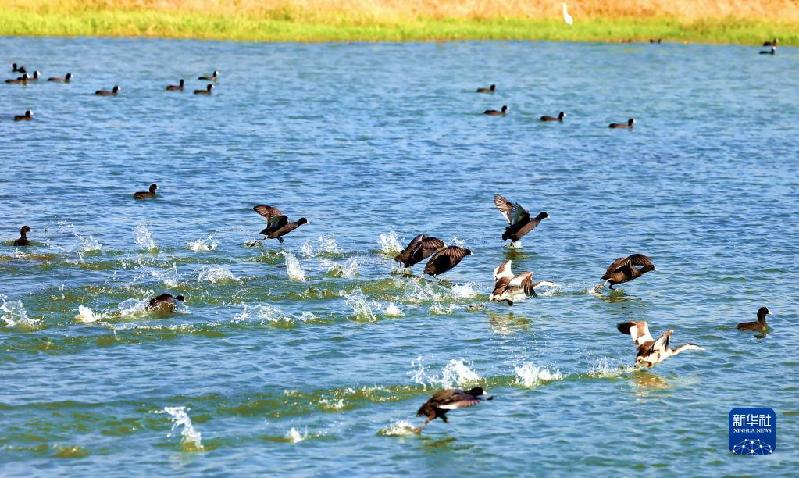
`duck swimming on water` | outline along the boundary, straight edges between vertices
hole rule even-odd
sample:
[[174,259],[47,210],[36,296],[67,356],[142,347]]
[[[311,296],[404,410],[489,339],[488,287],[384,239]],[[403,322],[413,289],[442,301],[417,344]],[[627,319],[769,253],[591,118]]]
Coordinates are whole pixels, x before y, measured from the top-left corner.
[[565,112],[560,111],[557,116],[550,116],[548,115],[540,116],[540,121],[545,122],[563,122],[564,119],[566,115]]
[[683,344],[673,349],[671,348],[669,342],[674,330],[668,330],[662,333],[658,339],[654,340],[649,331],[647,322],[642,321],[640,322],[624,322],[617,325],[619,332],[630,335],[633,341],[637,346],[636,365],[650,368],[659,363],[686,350],[704,350],[696,344]]
[[178,84],[168,84],[165,88],[166,91],[183,91],[184,89],[185,83],[184,79],[180,79]]
[[206,75],[200,76],[199,75],[198,80],[207,81],[211,81],[216,82],[218,79],[218,71],[214,70],[212,74],[210,75]]
[[636,122],[637,121],[633,118],[629,118],[627,122],[625,123],[619,123],[615,122],[608,125],[609,128],[616,129],[633,129]]
[[20,230],[20,237],[14,241],[13,245],[18,247],[22,247],[30,245],[30,241],[28,240],[27,233],[31,231],[31,228],[25,224]]
[[99,90],[95,91],[95,95],[100,96],[117,96],[121,90],[121,88],[117,85],[116,85],[110,90]]
[[210,95],[212,94],[212,90],[214,86],[213,84],[208,84],[206,88],[204,89],[195,89],[193,92],[194,95]]
[[746,322],[737,324],[737,329],[747,331],[755,331],[765,333],[768,327],[766,321],[766,316],[771,314],[767,307],[760,307],[757,312],[757,321],[751,322]]
[[268,239],[277,239],[280,243],[284,242],[283,236],[298,228],[302,225],[308,223],[307,219],[303,217],[294,222],[289,222],[287,216],[282,213],[279,209],[268,205],[257,205],[252,209],[263,217],[267,222],[267,227],[260,232]]
[[493,116],[505,116],[508,110],[509,109],[507,105],[503,105],[499,111],[492,109],[485,110],[483,113],[484,115]]
[[166,313],[174,312],[178,302],[184,302],[186,298],[182,295],[173,296],[168,293],[163,293],[151,299],[146,307],[146,310],[155,312]]
[[655,270],[655,266],[648,256],[641,254],[634,254],[629,256],[615,259],[611,265],[607,269],[602,278],[612,291],[614,285],[621,284],[635,279],[648,272]]
[[482,387],[474,387],[467,391],[456,389],[445,389],[437,392],[420,407],[417,412],[417,416],[423,416],[427,418],[421,426],[416,429],[416,433],[420,433],[426,426],[426,425],[437,418],[446,423],[448,422],[447,414],[450,410],[475,406],[482,401],[489,401],[494,398],[486,394]]
[[15,115],[14,117],[14,121],[28,121],[33,119],[33,112],[30,110],[26,110],[26,112],[22,115]]
[[535,218],[531,218],[529,212],[518,203],[513,203],[501,195],[497,194],[494,197],[494,204],[509,223],[501,237],[503,241],[510,239],[514,243],[519,241],[526,235],[538,226],[542,220],[549,217],[548,213],[544,211],[540,212]]
[[49,77],[48,80],[49,82],[64,83],[70,83],[72,78],[72,73],[67,72],[64,77]]
[[476,92],[479,93],[494,93],[496,88],[496,84],[492,84],[487,87],[481,87],[477,88]]
[[156,191],[158,188],[157,184],[154,183],[149,186],[148,191],[139,191],[134,193],[133,197],[138,200],[151,199],[156,197]]
[[395,256],[394,260],[403,264],[406,268],[414,265],[429,257],[439,250],[443,249],[445,246],[444,242],[437,238],[420,234],[413,238],[410,242],[399,254]]

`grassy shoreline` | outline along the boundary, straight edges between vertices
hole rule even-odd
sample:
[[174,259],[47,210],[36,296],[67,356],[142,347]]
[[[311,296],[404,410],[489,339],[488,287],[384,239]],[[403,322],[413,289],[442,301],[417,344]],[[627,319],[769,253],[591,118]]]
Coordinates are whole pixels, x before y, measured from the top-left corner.
[[601,42],[646,41],[653,37],[673,42],[758,45],[768,38],[778,37],[782,45],[799,45],[799,22],[779,22],[763,19],[747,20],[735,18],[723,18],[688,21],[665,17],[581,18],[570,28],[559,18],[517,19],[422,18],[387,20],[330,15],[313,18],[285,19],[233,14],[210,15],[194,11],[125,10],[35,11],[4,9],[0,11],[0,36],[71,36],[138,37],[276,42],[281,41],[296,41],[300,42],[502,40],[597,41]]

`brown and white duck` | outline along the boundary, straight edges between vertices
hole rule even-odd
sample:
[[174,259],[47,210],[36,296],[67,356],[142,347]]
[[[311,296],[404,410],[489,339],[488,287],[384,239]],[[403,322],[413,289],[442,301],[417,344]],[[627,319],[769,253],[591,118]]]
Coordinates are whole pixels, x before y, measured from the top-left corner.
[[615,259],[611,265],[607,269],[602,278],[612,291],[614,285],[625,283],[639,277],[648,272],[655,270],[655,266],[648,256],[641,254],[634,254],[629,256]]
[[668,330],[662,333],[658,339],[654,340],[649,331],[647,322],[642,321],[640,322],[624,322],[617,325],[619,332],[630,335],[637,347],[636,362],[636,366],[644,366],[650,368],[659,363],[686,350],[704,350],[696,344],[683,344],[675,348],[670,348],[670,338],[674,330]]
[[429,257],[439,250],[443,249],[445,246],[444,242],[437,238],[420,234],[415,237],[399,254],[395,256],[394,260],[403,264],[406,268],[414,265]]
[[514,203],[497,193],[494,197],[494,204],[507,221],[508,225],[502,235],[502,240],[504,241],[509,239],[515,243],[538,226],[542,220],[549,217],[548,213],[543,211],[538,214],[535,218],[531,218],[530,213],[518,203]]
[[279,209],[268,205],[257,205],[252,209],[263,217],[267,223],[267,227],[260,231],[267,239],[277,239],[280,243],[284,242],[283,236],[298,228],[302,225],[308,223],[307,219],[303,217],[293,222],[289,222],[287,216],[282,213]]
[[416,429],[417,433],[421,432],[428,423],[438,418],[447,424],[448,420],[447,414],[450,410],[475,406],[482,401],[494,399],[486,393],[482,388],[478,386],[466,391],[458,389],[446,389],[438,391],[419,408],[417,412],[417,416],[423,416],[427,418],[421,426]]
[[505,260],[494,271],[495,286],[493,292],[489,295],[489,300],[499,302],[505,301],[512,306],[514,301],[528,297],[536,297],[535,287],[547,285],[552,286],[556,284],[548,281],[541,281],[533,282],[533,272],[524,272],[518,275],[514,275],[512,268],[512,260]]

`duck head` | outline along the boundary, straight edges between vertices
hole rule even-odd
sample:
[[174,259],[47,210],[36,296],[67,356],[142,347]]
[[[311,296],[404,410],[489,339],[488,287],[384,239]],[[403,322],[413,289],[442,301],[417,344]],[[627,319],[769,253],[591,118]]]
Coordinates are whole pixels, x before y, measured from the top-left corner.
[[302,217],[297,221],[298,225],[300,225],[307,224],[308,222],[306,218]]
[[150,193],[155,193],[158,188],[157,184],[154,184],[154,183],[150,185],[148,189]]
[[770,314],[769,308],[765,307],[760,307],[758,310],[758,320],[761,321],[765,321],[766,316]]

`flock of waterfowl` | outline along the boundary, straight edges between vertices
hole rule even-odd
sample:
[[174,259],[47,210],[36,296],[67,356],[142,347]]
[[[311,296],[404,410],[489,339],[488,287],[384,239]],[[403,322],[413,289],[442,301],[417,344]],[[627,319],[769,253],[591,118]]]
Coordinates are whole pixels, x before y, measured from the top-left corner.
[[[467,256],[473,254],[470,249],[455,245],[447,245],[436,237],[418,234],[394,259],[408,269],[427,259],[422,273],[432,276],[443,274],[454,268]],[[646,321],[618,323],[617,328],[620,333],[630,335],[637,349],[636,366],[651,367],[686,350],[702,350],[698,345],[688,343],[672,348],[669,341],[674,331],[666,330],[655,340],[650,332]],[[533,281],[533,272],[512,273],[512,260],[505,260],[495,268],[493,274],[495,285],[488,300],[513,305],[514,301],[537,296],[535,288],[553,285],[551,281]],[[437,392],[418,409],[417,414],[426,418],[425,422],[414,431],[419,432],[430,422],[438,418],[447,423],[447,412],[454,409],[474,406],[484,400],[492,400],[480,386],[468,390],[446,389]],[[494,198],[494,205],[508,223],[501,236],[502,241],[510,240],[514,246],[550,215],[543,210],[533,217],[523,206],[497,194]],[[596,290],[632,281],[655,269],[655,265],[647,255],[633,254],[614,260],[601,277],[603,283],[597,286]],[[266,222],[266,227],[259,232],[266,239],[275,239],[283,244],[285,236],[308,222],[303,216],[293,222],[279,209],[273,206],[262,204],[252,207]],[[179,302],[186,301],[185,296],[162,293],[148,302],[146,309],[158,313],[172,313]],[[765,307],[761,307],[757,314],[758,321],[737,324],[737,329],[765,333],[767,329],[766,316],[771,312]],[[23,76],[5,80],[6,84],[26,84],[40,80],[41,73],[37,70],[30,77],[25,67],[13,63],[12,71]],[[203,89],[193,90],[195,95],[210,95],[219,76],[218,70],[209,75],[198,76],[198,80],[211,82]],[[20,237],[13,242],[14,247],[29,247],[31,227],[25,225],[19,231]],[[136,191],[132,197],[138,201],[157,198],[157,184],[151,184],[147,191]],[[615,129],[632,129],[637,121],[633,117],[624,122],[609,123],[608,127]],[[567,113],[561,111],[555,116],[544,115],[539,118],[543,122],[563,122]],[[98,90],[94,94],[100,96],[117,96],[122,89],[117,84],[110,90]],[[489,109],[482,113],[489,116],[505,116],[510,109],[504,104],[499,110]],[[168,84],[164,90],[172,92],[184,92],[185,80],[180,78],[179,84]],[[70,83],[73,77],[71,72],[62,77],[49,77],[48,82]],[[497,89],[495,83],[485,87],[477,88],[476,93],[494,94]],[[763,43],[771,49],[760,54],[776,54],[777,38]],[[23,115],[14,116],[15,121],[32,120],[33,112],[29,110]]]

